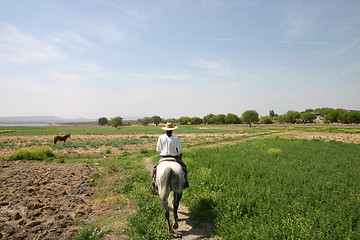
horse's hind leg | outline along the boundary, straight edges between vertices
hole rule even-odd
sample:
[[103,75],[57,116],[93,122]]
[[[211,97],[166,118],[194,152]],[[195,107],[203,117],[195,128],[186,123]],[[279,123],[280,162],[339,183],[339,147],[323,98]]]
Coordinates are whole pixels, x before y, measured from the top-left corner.
[[173,230],[170,223],[170,217],[168,203],[168,199],[169,198],[165,197],[161,199],[161,201],[163,208],[165,216],[167,221],[169,232],[171,232],[172,234]]
[[175,229],[179,228],[178,227],[178,216],[177,212],[181,198],[182,198],[182,193],[178,193],[174,192],[173,206],[174,220],[175,221],[173,227]]

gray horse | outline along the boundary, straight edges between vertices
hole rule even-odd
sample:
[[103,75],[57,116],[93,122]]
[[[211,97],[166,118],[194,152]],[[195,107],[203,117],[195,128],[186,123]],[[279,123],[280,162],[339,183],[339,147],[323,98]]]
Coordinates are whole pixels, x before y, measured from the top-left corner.
[[[178,217],[177,212],[179,205],[179,203],[182,197],[182,192],[184,188],[185,181],[184,172],[180,164],[175,161],[163,161],[158,164],[157,169],[156,180],[156,184],[158,188],[159,195],[167,222],[169,231],[174,234],[174,229],[178,229]],[[171,227],[169,216],[168,198],[171,191],[175,192],[174,193],[173,203],[174,223]]]

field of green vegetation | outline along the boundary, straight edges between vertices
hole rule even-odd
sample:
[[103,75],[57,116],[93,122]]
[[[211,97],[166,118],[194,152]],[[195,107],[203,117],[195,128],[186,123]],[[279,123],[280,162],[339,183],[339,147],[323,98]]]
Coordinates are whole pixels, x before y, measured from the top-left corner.
[[337,142],[327,142],[315,140],[304,140],[262,139],[222,148],[202,149],[189,152],[187,161],[189,167],[192,186],[187,192],[185,200],[200,220],[214,220],[217,233],[225,239],[356,239],[360,234],[359,222],[360,218],[359,192],[360,180],[360,145]]
[[[159,126],[123,126],[118,128],[108,127],[57,127],[46,126],[44,127],[0,127],[0,132],[1,136],[21,136],[44,135],[63,135],[67,134],[76,135],[104,135],[127,134],[162,134],[163,132]],[[224,132],[235,132],[239,130],[217,129],[215,125],[211,128],[203,129],[201,124],[196,126],[181,126],[181,128],[177,129],[177,133],[208,133],[217,132],[215,133]]]
[[[293,131],[342,133],[359,134],[358,128],[340,127],[322,128],[318,127],[248,128],[220,128],[214,126],[182,126],[176,130],[176,134],[195,133],[266,133],[255,139],[247,139],[234,145],[224,145],[220,147],[205,148],[201,145],[192,144],[190,139],[184,139],[184,161],[188,164],[190,188],[185,190],[183,199],[181,203],[189,206],[194,217],[199,223],[204,221],[212,223],[216,234],[223,239],[357,239],[360,234],[360,176],[360,145],[333,141],[284,139],[270,136],[272,132]],[[109,227],[111,222],[127,221],[125,232],[129,239],[173,239],[167,232],[165,221],[157,194],[151,191],[148,187],[151,179],[143,164],[143,159],[151,157],[155,162],[157,157],[154,151],[140,149],[131,154],[119,155],[109,150],[106,159],[99,160],[88,155],[84,158],[61,158],[64,163],[78,162],[97,163],[106,170],[95,174],[93,186],[102,190],[94,197],[94,201],[107,199],[111,196],[117,196],[113,205],[119,208],[131,208],[137,210],[125,218],[114,213],[103,216],[81,230],[76,239],[99,239],[106,232],[124,232],[124,229],[116,229]],[[163,132],[159,127],[124,127],[117,129],[104,127],[90,128],[63,128],[59,127],[29,128],[13,128],[0,129],[9,131],[0,133],[0,136],[18,136],[70,134],[87,135],[139,134],[144,137],[134,139],[131,135],[124,143],[117,140],[101,141],[97,144],[113,147],[128,145],[140,146],[146,143],[152,145],[156,144],[156,139],[145,134],[159,134]],[[56,152],[56,147],[49,142],[45,146],[44,151],[52,150]],[[66,148],[76,148],[76,142],[67,142]],[[83,139],[82,148],[92,144]],[[39,154],[40,148],[35,148],[34,152],[22,154]],[[50,152],[46,156],[55,159],[59,159]],[[212,144],[216,141],[226,141],[217,137],[215,141],[208,140]],[[10,148],[11,143],[7,142],[2,148]]]
[[[21,136],[44,135],[63,135],[67,134],[76,135],[104,135],[127,134],[159,134],[163,133],[159,126],[123,126],[118,128],[108,127],[100,127],[96,126],[92,127],[76,127],[69,126],[67,127],[61,126],[29,127],[4,127],[0,127],[0,136]],[[233,125],[180,125],[182,126],[175,131],[178,133],[214,133],[237,132],[269,131],[295,131],[318,132],[349,133],[353,133],[357,134],[360,133],[360,129],[359,125],[329,125],[325,126],[307,125],[300,125],[298,126],[293,124],[289,125],[269,125],[267,126],[261,125],[250,128],[246,125],[238,124]]]

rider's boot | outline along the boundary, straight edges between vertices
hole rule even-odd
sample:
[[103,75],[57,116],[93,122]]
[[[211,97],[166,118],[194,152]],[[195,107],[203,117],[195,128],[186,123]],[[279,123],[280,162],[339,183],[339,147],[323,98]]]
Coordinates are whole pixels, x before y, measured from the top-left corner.
[[183,170],[185,174],[184,178],[185,176],[185,180],[184,189],[189,188],[189,184],[187,174],[188,176],[187,172],[187,168],[185,167],[183,167]]
[[152,181],[150,185],[150,188],[154,190],[157,190],[157,187],[155,183],[156,175],[156,166],[154,166],[152,176]]

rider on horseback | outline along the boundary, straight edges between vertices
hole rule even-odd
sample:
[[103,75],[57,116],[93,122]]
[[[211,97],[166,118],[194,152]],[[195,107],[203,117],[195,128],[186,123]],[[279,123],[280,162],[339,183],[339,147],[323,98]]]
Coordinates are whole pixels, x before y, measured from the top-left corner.
[[160,153],[160,158],[156,165],[154,166],[153,171],[153,180],[150,186],[150,188],[154,189],[158,188],[155,185],[156,172],[157,166],[161,161],[166,160],[173,159],[181,165],[183,170],[185,174],[185,178],[186,182],[184,188],[188,188],[189,184],[187,178],[187,168],[185,164],[182,160],[182,147],[178,137],[174,135],[172,135],[172,131],[178,128],[171,123],[169,121],[164,128],[163,126],[162,129],[166,131],[166,134],[159,136],[157,144],[156,151]]

